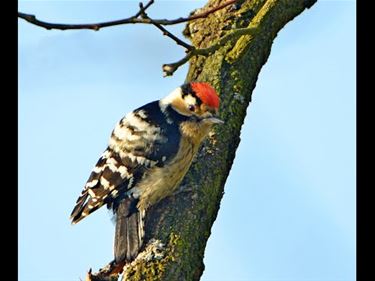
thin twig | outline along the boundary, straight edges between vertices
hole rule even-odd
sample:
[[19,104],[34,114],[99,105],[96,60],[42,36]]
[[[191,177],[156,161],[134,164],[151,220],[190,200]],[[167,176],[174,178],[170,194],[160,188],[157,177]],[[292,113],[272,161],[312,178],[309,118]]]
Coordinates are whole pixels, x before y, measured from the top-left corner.
[[[163,35],[164,35],[170,38],[176,42],[179,45],[187,49],[187,51],[190,51],[194,47],[183,41],[174,35],[166,29],[161,25],[156,23],[153,23],[153,25],[157,28],[162,31]],[[139,3],[140,9],[140,16],[144,19],[149,19],[152,21],[149,17],[145,11],[145,8],[144,8],[142,3]]]
[[143,3],[139,3],[140,9],[140,11],[134,15],[134,18],[137,18],[143,14],[141,13],[144,13],[154,2],[154,0],[150,0],[146,5],[147,6],[143,6]]
[[163,35],[167,36],[173,40],[179,45],[184,47],[185,48],[189,51],[190,50],[194,47],[185,42],[180,39],[171,33],[162,26],[162,25],[154,23],[155,28],[156,27],[163,32]]
[[194,20],[202,18],[206,18],[209,15],[228,6],[237,2],[239,0],[230,0],[223,4],[208,10],[205,12],[185,18],[180,18],[173,20],[163,20],[168,22],[157,22],[164,25],[170,25],[177,24]]
[[[172,25],[207,17],[207,16],[232,4],[239,0],[231,0],[223,4],[213,8],[203,13],[184,18],[180,18],[172,20],[164,19],[158,19],[144,18],[140,17],[142,10],[138,11],[135,15],[128,18],[118,20],[88,24],[67,24],[53,23],[42,21],[37,19],[35,15],[18,12],[18,17],[25,20],[30,23],[47,29],[49,30],[54,29],[62,30],[75,29],[86,29],[98,31],[102,28],[119,25],[126,24],[134,24],[138,23],[147,24]],[[154,1],[150,0],[144,8],[144,11],[154,3]]]
[[61,30],[84,29],[88,29],[97,31],[105,27],[114,26],[124,24],[137,23],[138,20],[144,20],[142,23],[150,23],[149,20],[140,19],[139,17],[142,13],[154,3],[154,0],[150,0],[148,3],[133,16],[124,19],[106,22],[97,23],[89,24],[69,24],[51,23],[42,21],[37,19],[35,15],[27,14],[18,12],[18,17],[23,19],[30,23],[48,29],[46,30],[56,29]]

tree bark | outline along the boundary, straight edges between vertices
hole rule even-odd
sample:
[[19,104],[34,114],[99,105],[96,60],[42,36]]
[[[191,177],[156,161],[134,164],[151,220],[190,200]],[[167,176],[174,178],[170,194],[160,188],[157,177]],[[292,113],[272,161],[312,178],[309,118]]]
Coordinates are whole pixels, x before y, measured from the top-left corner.
[[[123,280],[199,280],[204,270],[203,260],[205,247],[218,212],[224,191],[224,186],[235,156],[236,150],[240,142],[240,132],[257,78],[262,66],[266,63],[271,50],[271,46],[279,30],[300,13],[314,4],[317,0],[245,0],[217,12],[205,18],[190,22],[184,32],[196,48],[207,48],[233,29],[249,27],[257,27],[257,34],[241,36],[222,46],[213,54],[207,57],[196,57],[190,60],[190,66],[186,81],[203,81],[211,83],[218,91],[221,100],[220,117],[225,121],[225,125],[217,126],[201,148],[198,156],[184,179],[180,193],[166,199],[150,209],[146,224],[146,242],[155,239],[135,261],[125,267]],[[210,0],[200,12],[225,2],[225,0]]]

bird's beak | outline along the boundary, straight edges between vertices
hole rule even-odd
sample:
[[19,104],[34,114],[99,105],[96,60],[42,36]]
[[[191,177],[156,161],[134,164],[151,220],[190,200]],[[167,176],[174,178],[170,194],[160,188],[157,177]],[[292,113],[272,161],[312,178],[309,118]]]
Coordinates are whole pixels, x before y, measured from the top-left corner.
[[214,117],[207,117],[209,118],[205,118],[205,120],[213,124],[224,124],[224,121],[218,118]]

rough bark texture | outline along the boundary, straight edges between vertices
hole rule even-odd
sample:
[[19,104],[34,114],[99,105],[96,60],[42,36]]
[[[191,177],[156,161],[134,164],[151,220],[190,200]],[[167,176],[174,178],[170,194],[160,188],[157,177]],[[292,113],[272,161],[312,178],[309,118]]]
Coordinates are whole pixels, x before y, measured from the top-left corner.
[[[146,223],[146,241],[152,238],[160,240],[164,246],[155,242],[147,248],[147,252],[125,268],[123,280],[199,280],[204,270],[203,260],[205,247],[218,212],[224,191],[224,185],[232,165],[240,139],[240,132],[257,78],[262,66],[266,63],[274,39],[281,28],[307,8],[312,6],[317,0],[248,0],[224,9],[207,18],[194,21],[187,25],[184,33],[196,47],[208,47],[232,29],[253,26],[258,28],[257,34],[243,36],[223,46],[211,56],[191,59],[187,80],[206,81],[210,83],[217,89],[221,99],[221,117],[225,122],[225,126],[216,126],[215,130],[200,151],[182,185],[186,188],[178,194],[164,200],[152,208]],[[226,0],[210,0],[203,10],[223,3]]]

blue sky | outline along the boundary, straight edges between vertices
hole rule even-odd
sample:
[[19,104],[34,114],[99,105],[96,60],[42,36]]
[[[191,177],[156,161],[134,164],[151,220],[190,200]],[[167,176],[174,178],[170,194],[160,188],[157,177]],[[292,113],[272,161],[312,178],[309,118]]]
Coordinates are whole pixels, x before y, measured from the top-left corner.
[[[355,62],[355,1],[320,1],[290,23],[276,37],[268,62],[261,71],[241,134],[241,140],[232,169],[225,186],[225,194],[205,252],[205,270],[201,281],[344,281],[355,280],[356,223],[355,122]],[[162,78],[161,65],[168,62],[174,62],[183,56],[183,50],[150,26],[130,25],[110,28],[99,31],[47,31],[19,20],[19,47],[18,112],[19,184],[19,281],[59,281],[83,279],[86,271],[91,267],[96,270],[112,259],[112,252],[114,228],[108,212],[104,207],[77,225],[70,226],[69,215],[79,194],[99,156],[105,148],[113,126],[126,113],[147,102],[161,98],[183,82],[187,71],[186,65],[169,78]],[[40,19],[59,22],[92,22],[126,17],[137,10],[137,1],[19,1],[19,11],[36,14]],[[149,11],[150,16],[172,18],[187,15],[190,11],[203,5],[205,1],[158,1]],[[178,34],[182,31],[182,25],[170,28]]]

